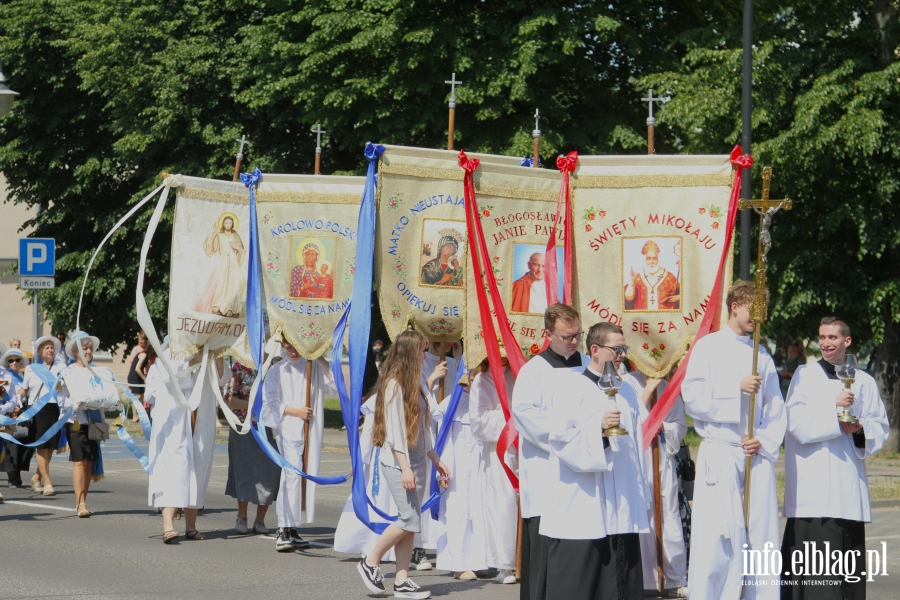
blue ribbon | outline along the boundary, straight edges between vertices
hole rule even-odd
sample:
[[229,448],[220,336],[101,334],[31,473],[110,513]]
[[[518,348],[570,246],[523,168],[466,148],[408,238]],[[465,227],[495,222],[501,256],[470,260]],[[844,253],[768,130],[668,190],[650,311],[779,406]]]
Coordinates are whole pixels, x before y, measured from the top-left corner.
[[[4,416],[0,416],[0,426],[10,426],[23,423],[33,418],[52,398],[55,403],[56,393],[55,387],[58,380],[45,365],[37,363],[29,367],[40,378],[48,392],[42,396],[29,408],[20,414],[18,418],[14,419]],[[21,385],[21,379],[18,384]]]
[[[257,167],[249,174],[240,174],[241,180],[249,190],[250,206],[250,228],[247,300],[247,330],[251,356],[258,369],[262,369],[265,331],[263,307],[263,289],[260,265],[260,256],[255,187],[262,178],[262,171]],[[334,485],[346,482],[349,476],[345,475],[330,477],[314,476],[306,473],[287,461],[268,441],[261,412],[263,385],[258,385],[255,397],[250,399],[250,412],[256,427],[251,429],[252,434],[263,451],[278,467],[321,485]]]
[[[534,166],[534,161],[533,157],[526,157],[521,161],[519,166],[533,168]],[[539,158],[539,167],[543,167],[543,161]]]
[[[23,422],[31,418],[36,414],[52,399],[56,401],[56,388],[58,377],[53,375],[49,368],[42,364],[36,363],[29,367],[41,380],[44,385],[49,391],[37,400],[33,406],[24,412],[16,419],[3,418],[8,422],[0,421],[1,425],[9,425]],[[53,437],[56,433],[61,431],[67,421],[74,413],[75,409],[71,408],[35,442],[28,444],[23,443],[6,433],[0,433],[0,438],[25,447],[37,447],[45,443]],[[66,446],[66,437],[64,431],[61,432],[58,448]]]
[[[126,447],[138,460],[142,467],[149,476],[150,472],[149,458],[139,447],[124,427],[125,411],[123,406],[121,413],[121,417],[124,423],[117,427],[117,435]],[[122,384],[116,380],[119,386],[132,401],[134,409],[139,418],[145,440],[149,440],[151,436],[151,424],[143,405],[132,393],[126,385]]]
[[[383,532],[388,523],[372,523],[369,518],[369,506],[380,517],[388,521],[394,521],[397,517],[386,514],[373,504],[366,491],[365,473],[359,442],[359,419],[363,389],[362,390],[371,322],[371,303],[374,261],[376,168],[378,159],[385,149],[383,145],[377,145],[370,142],[366,146],[364,154],[369,161],[365,185],[360,206],[357,230],[356,267],[350,303],[334,329],[331,369],[339,395],[344,423],[346,429],[353,475],[351,499],[354,512],[359,520],[377,535]],[[353,325],[349,339],[349,359],[351,390],[348,395],[341,364],[341,352],[349,318]]]
[[[465,355],[460,360],[454,381],[454,386],[444,414],[444,418],[433,448],[439,457],[442,453],[450,432],[455,414],[464,390],[459,382],[465,372]],[[439,516],[439,500],[444,491],[438,484],[436,467],[432,464],[431,475],[431,484],[432,494],[423,505],[422,510],[431,509],[432,519],[437,520]]]

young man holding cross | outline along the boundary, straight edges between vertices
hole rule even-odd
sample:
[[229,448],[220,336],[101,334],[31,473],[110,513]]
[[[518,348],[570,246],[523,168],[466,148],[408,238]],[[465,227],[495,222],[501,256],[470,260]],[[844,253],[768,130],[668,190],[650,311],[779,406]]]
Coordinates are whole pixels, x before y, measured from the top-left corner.
[[[785,490],[784,515],[787,519],[782,546],[782,558],[785,565],[781,598],[788,600],[821,599],[825,600],[860,599],[866,596],[866,576],[859,573],[866,570],[865,523],[872,520],[865,459],[881,449],[889,433],[888,417],[875,380],[868,374],[858,369],[850,389],[845,389],[835,368],[843,363],[852,341],[849,327],[842,319],[827,317],[820,322],[819,341],[822,358],[815,364],[802,364],[794,373],[786,402],[788,431],[785,440]],[[788,560],[798,550],[806,556],[807,545],[831,563],[831,552],[857,552],[855,583],[845,576],[854,574],[805,576],[794,572]],[[847,406],[859,422],[839,422],[838,417]]]
[[[698,454],[694,494],[691,551],[688,579],[688,596],[693,600],[738,599],[744,586],[744,600],[778,597],[777,577],[743,577],[744,552],[778,549],[779,539],[778,509],[774,467],[786,427],[786,417],[776,368],[770,354],[760,345],[758,352],[758,374],[750,374],[753,362],[753,340],[751,336],[757,325],[751,317],[751,306],[756,296],[754,282],[738,281],[729,290],[726,300],[729,316],[726,327],[699,340],[692,350],[682,388],[686,411],[694,420],[694,426],[702,441]],[[752,457],[751,495],[749,505],[749,529],[745,524],[743,503],[746,457]],[[753,438],[747,436],[751,395],[756,398]]]
[[[317,475],[321,451],[324,422],[324,397],[326,393],[336,397],[337,391],[328,365],[321,357],[312,364],[311,379],[307,382],[308,373],[307,362],[289,342],[282,340],[281,346],[286,358],[275,365],[269,372],[263,384],[263,418],[266,425],[272,428],[280,452],[289,463],[312,475]],[[297,474],[283,470],[276,505],[278,528],[276,535],[276,551],[289,552],[310,546],[309,542],[300,537],[295,529],[302,524],[313,522],[315,511],[315,483],[306,481],[305,510],[302,501],[302,478]],[[309,441],[308,464],[304,464],[305,421],[309,421]],[[310,407],[306,406],[307,387],[310,395]]]

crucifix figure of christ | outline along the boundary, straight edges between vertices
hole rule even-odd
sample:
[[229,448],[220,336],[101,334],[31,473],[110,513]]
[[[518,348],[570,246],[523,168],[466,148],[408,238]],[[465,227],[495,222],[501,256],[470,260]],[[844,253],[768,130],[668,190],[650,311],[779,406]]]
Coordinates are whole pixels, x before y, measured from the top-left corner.
[[449,102],[449,116],[448,139],[448,150],[453,150],[454,141],[455,119],[455,110],[456,104],[455,91],[455,87],[464,83],[455,79],[455,72],[451,75],[451,80],[446,80],[445,84],[451,84],[451,94]]
[[654,97],[652,88],[648,92],[648,97],[640,99],[649,104],[649,115],[646,121],[648,129],[648,155],[655,154],[655,148],[654,133],[656,121],[654,117],[654,102],[663,103],[667,102],[668,98],[658,96]]
[[[767,316],[767,298],[766,281],[767,255],[772,245],[772,241],[770,229],[772,217],[781,209],[788,210],[792,209],[792,201],[788,199],[779,200],[769,199],[772,174],[772,167],[764,167],[762,175],[763,182],[761,199],[752,200],[740,199],[739,210],[752,209],[761,216],[758,243],[758,258],[755,278],[756,288],[756,295],[750,311],[751,317],[755,323],[752,374],[758,374],[758,359],[761,325]],[[751,457],[747,456],[745,468],[744,505],[745,526],[749,529],[749,508],[752,464]],[[750,397],[747,438],[753,439],[753,435],[755,415],[756,395]]]
[[318,175],[320,172],[321,155],[322,151],[321,144],[321,135],[327,132],[321,129],[321,124],[317,123],[316,127],[312,131],[317,134],[317,139],[315,153],[315,161],[314,174]]
[[242,135],[241,139],[237,140],[240,144],[239,150],[236,156],[236,162],[234,171],[233,176],[233,182],[237,182],[239,177],[240,167],[242,161],[244,157],[243,152],[244,146],[249,142],[243,134]]
[[535,128],[532,133],[534,139],[533,154],[533,168],[539,168],[539,160],[540,142],[541,132],[539,128],[539,124],[540,118],[539,109],[536,109],[534,114],[535,122]]

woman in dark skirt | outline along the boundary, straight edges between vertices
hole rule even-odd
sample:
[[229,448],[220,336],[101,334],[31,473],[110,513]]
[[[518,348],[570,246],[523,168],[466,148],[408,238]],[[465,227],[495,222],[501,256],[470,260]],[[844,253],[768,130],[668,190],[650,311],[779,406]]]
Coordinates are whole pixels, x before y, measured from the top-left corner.
[[[35,364],[26,369],[22,384],[17,390],[26,409],[50,392],[46,383],[37,373],[35,368],[38,364],[50,370],[54,380],[62,367],[54,366],[54,359],[61,349],[60,340],[51,336],[45,336],[38,339],[35,345]],[[53,436],[35,448],[37,463],[37,473],[31,478],[31,486],[35,493],[50,496],[55,495],[49,468],[53,452],[58,448],[61,433],[57,431]],[[40,439],[59,419],[60,413],[56,398],[51,398],[43,408],[34,416],[26,443],[33,443]]]
[[[264,521],[268,508],[276,498],[280,483],[281,470],[262,450],[252,434],[241,435],[230,428],[228,452],[229,459],[228,476],[225,493],[238,501],[238,513],[235,526],[236,532],[244,534],[248,533],[267,534],[268,530],[265,525]],[[225,390],[224,398],[227,404],[240,419],[246,418],[250,391],[257,372],[236,362],[232,368],[233,376]],[[256,516],[252,528],[248,527],[248,507],[250,503],[257,505]],[[275,441],[271,429],[265,428],[270,444],[274,445]]]
[[[29,471],[31,459],[35,452],[33,448],[13,443],[8,441],[5,445],[5,452],[0,463],[0,470],[7,473],[9,487],[22,487],[21,471]],[[6,368],[12,379],[8,392],[17,395],[18,387],[22,385],[27,360],[19,349],[14,348],[5,352],[0,358],[0,368]],[[29,435],[34,424],[29,423]],[[27,443],[27,436],[19,441]],[[22,413],[24,408],[16,412]]]

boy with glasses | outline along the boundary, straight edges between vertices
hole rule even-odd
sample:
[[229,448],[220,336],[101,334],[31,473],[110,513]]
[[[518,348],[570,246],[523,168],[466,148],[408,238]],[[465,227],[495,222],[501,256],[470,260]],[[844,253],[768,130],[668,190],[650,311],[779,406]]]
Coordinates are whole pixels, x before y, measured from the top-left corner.
[[588,357],[578,351],[583,335],[579,313],[572,307],[558,303],[548,307],[544,314],[545,335],[550,337],[549,347],[531,360],[520,370],[513,391],[511,408],[519,434],[519,470],[522,523],[521,578],[520,599],[525,600],[542,600],[547,597],[546,574],[549,539],[539,533],[541,516],[552,510],[558,510],[548,496],[548,484],[557,479],[557,474],[549,472],[550,447],[548,442],[550,419],[549,404],[550,396],[556,389],[551,376],[556,369],[566,369],[579,373],[583,372],[589,361]]
[[[779,548],[779,527],[774,466],[786,429],[786,415],[774,361],[762,345],[758,351],[758,374],[750,374],[753,362],[753,341],[751,335],[757,325],[751,317],[750,307],[756,296],[755,283],[738,280],[729,291],[725,302],[730,314],[727,323],[718,331],[704,337],[693,346],[682,388],[686,411],[694,420],[695,429],[702,439],[697,459],[693,507],[691,551],[688,579],[688,596],[694,600],[716,600],[740,597],[744,587],[744,600],[779,597],[778,576],[742,576],[745,552]],[[745,525],[743,503],[746,457],[752,457],[749,533]],[[750,395],[755,395],[754,438],[747,437]]]
[[[618,394],[609,397],[599,384],[607,363],[619,363],[626,350],[622,329],[609,322],[596,324],[588,331],[586,343],[591,360],[581,376],[562,371],[551,374],[547,379],[553,389],[549,407],[550,476],[547,482],[550,505],[555,507],[542,515],[540,533],[549,538],[546,588],[548,597],[580,599],[625,598],[636,600],[643,598],[643,585],[640,534],[649,531],[648,511],[649,499],[644,473],[640,411],[636,394],[630,386],[621,386]],[[607,437],[605,432],[617,426],[628,431]]]

